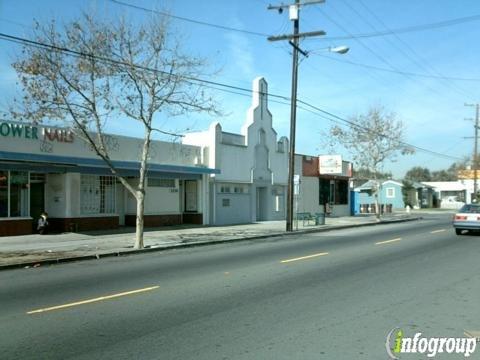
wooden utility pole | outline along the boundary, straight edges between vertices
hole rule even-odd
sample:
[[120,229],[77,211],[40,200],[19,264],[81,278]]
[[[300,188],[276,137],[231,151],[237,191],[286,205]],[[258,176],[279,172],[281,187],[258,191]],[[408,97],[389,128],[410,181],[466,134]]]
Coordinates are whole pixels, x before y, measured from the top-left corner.
[[475,127],[475,140],[474,149],[474,159],[473,163],[474,169],[474,195],[476,200],[477,200],[478,188],[477,184],[478,178],[478,173],[477,175],[478,167],[478,138],[479,116],[479,105],[477,102],[476,106]]
[[465,104],[465,106],[475,106],[476,110],[475,122],[474,129],[474,147],[472,164],[474,177],[474,199],[471,199],[477,201],[478,189],[478,140],[479,118],[479,106],[480,104],[476,103],[478,104]]
[[271,41],[288,40],[293,49],[292,78],[291,103],[290,137],[289,162],[287,196],[287,206],[286,229],[287,233],[293,231],[293,216],[294,194],[294,184],[295,158],[296,115],[297,101],[298,65],[298,52],[302,53],[305,57],[309,55],[299,48],[299,39],[306,37],[325,35],[325,31],[319,31],[303,33],[299,33],[299,27],[300,9],[302,6],[322,3],[326,0],[311,1],[300,3],[300,0],[295,0],[295,3],[290,5],[268,6],[268,10],[277,10],[280,14],[288,7],[290,20],[293,21],[293,35],[272,36],[267,39]]

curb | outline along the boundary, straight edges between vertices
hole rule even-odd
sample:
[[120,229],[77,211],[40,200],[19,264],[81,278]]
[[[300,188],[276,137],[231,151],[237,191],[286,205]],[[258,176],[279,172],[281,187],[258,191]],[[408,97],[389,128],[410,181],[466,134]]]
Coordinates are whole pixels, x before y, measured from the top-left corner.
[[101,254],[86,255],[53,259],[47,259],[43,260],[12,264],[0,265],[0,271],[18,268],[33,267],[39,267],[45,265],[50,265],[87,260],[92,260],[110,257],[116,257],[156,252],[194,247],[232,243],[277,237],[282,237],[288,235],[298,235],[321,232],[326,232],[335,230],[371,226],[384,225],[420,220],[424,218],[419,216],[410,218],[386,220],[379,222],[375,222],[362,224],[340,225],[333,226],[326,228],[318,228],[295,231],[291,233],[281,232],[276,232],[264,235],[259,235],[247,237],[195,242],[187,243],[183,243],[161,247],[152,247],[135,250],[117,251]]

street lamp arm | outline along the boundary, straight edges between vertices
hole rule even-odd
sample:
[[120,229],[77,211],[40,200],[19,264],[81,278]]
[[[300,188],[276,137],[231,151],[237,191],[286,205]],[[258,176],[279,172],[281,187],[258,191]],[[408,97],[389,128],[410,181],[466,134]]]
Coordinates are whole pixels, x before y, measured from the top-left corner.
[[293,42],[291,41],[289,41],[289,44],[295,49],[299,52],[306,57],[308,57],[309,53],[308,52],[303,50]]

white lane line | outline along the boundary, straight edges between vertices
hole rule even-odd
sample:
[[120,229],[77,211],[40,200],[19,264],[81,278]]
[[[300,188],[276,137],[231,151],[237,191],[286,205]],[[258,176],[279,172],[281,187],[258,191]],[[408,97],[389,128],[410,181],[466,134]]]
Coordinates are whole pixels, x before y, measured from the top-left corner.
[[397,242],[401,240],[401,238],[396,238],[394,239],[388,240],[375,243],[375,245],[389,244],[390,243]]
[[309,259],[321,256],[324,256],[330,254],[327,252],[323,252],[325,253],[319,253],[305,256],[296,258],[289,259],[283,260],[282,259],[281,263],[286,263],[303,260]]
[[440,230],[436,230],[429,232],[432,234],[444,232],[447,230],[445,229],[438,229]]
[[55,306],[29,311],[26,313],[30,315],[34,314],[50,311],[62,309],[91,303],[96,302],[107,300],[124,296],[136,294],[140,293],[154,290],[160,287],[158,286],[154,286],[141,289],[124,292],[110,295],[103,296],[91,299],[84,300],[76,302]]

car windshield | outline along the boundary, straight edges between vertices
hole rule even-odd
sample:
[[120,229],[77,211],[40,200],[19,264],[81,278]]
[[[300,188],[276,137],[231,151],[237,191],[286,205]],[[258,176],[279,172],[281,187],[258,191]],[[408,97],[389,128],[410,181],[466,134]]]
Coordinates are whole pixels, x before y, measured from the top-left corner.
[[460,213],[480,213],[480,205],[465,205],[460,209]]

